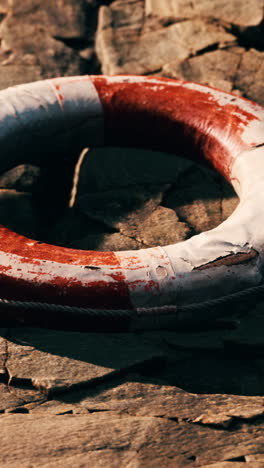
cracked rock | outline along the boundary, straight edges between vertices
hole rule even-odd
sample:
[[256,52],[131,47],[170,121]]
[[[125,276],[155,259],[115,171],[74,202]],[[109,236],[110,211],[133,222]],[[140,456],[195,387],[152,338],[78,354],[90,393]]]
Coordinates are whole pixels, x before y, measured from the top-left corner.
[[39,167],[28,164],[23,164],[13,168],[6,172],[0,175],[0,188],[11,189],[16,190],[20,192],[33,192],[37,190],[41,181],[40,180],[41,175],[41,171]]
[[235,82],[235,86],[242,91],[244,95],[248,98],[253,100],[264,106],[264,93],[262,83],[263,85],[264,73],[264,53],[256,50],[252,49],[246,52],[242,55],[241,60],[240,66],[238,70]]
[[9,412],[28,412],[28,410],[23,408],[25,404],[36,404],[36,402],[42,403],[44,400],[43,396],[35,390],[31,390],[22,388],[10,388],[6,383],[0,383],[0,413]]
[[[106,412],[92,414],[78,415],[67,414],[58,416],[34,414],[25,415],[9,414],[1,416],[1,428],[0,441],[1,445],[0,464],[4,466],[19,466],[26,468],[29,464],[52,467],[73,466],[99,466],[103,464],[110,467],[121,466],[133,467],[138,466],[161,466],[174,467],[195,466],[191,460],[197,460],[200,466],[207,464],[252,454],[262,450],[263,444],[262,425],[252,429],[252,435],[255,443],[250,442],[243,426],[236,431],[231,432],[218,430],[187,423],[180,423],[164,418],[120,416]],[[49,447],[52,440],[52,451]],[[31,442],[36,439],[38,443]]]
[[[187,433],[187,428],[180,429],[171,421],[160,421],[155,418],[138,418],[132,417],[125,419],[114,415],[104,414],[78,415],[77,417],[72,415],[51,416],[29,415],[25,415],[2,415],[1,422],[2,429],[0,437],[1,448],[0,463],[4,466],[20,466],[24,468],[30,465],[48,466],[52,468],[66,466],[98,466],[103,465],[113,468],[118,465],[130,467],[135,466],[150,466],[157,462],[163,466],[181,466],[185,458],[184,454],[179,453],[179,443],[174,448],[175,440]],[[161,454],[159,446],[166,439],[165,450]],[[38,444],[32,444],[32,440],[38,440]],[[52,450],[50,450],[50,443],[52,439]]]
[[64,394],[61,400],[54,400],[45,402],[40,405],[32,405],[32,413],[45,412],[53,414],[60,414],[65,410],[80,414],[86,412],[97,412],[110,411],[125,415],[162,417],[173,419],[179,422],[184,421],[227,428],[235,421],[250,421],[254,423],[255,418],[264,416],[263,397],[249,397],[233,395],[213,395],[207,394],[201,395],[185,392],[177,386],[161,384],[153,384],[149,382],[144,382],[142,378],[136,374],[130,374],[129,381],[123,382],[113,385],[103,385],[95,391],[91,390]]
[[24,0],[22,4],[19,0],[12,0],[11,5],[11,13],[14,19],[22,21],[32,21],[32,23],[38,19],[42,21],[42,29],[47,29],[51,36],[57,36],[69,38],[74,37],[80,37],[85,36],[85,16],[84,12],[85,8],[85,0],[45,0],[45,4],[40,0]]
[[[53,77],[56,75],[78,74],[79,70],[79,57],[69,48],[63,43],[53,38],[50,28],[50,20],[48,14],[49,10],[47,5],[43,6],[42,2],[38,0],[24,2],[22,3],[16,0],[12,4],[7,15],[2,22],[0,26],[0,34],[4,44],[5,51],[8,51],[10,57],[2,62],[12,65],[24,65],[36,66],[40,68],[42,77]],[[57,15],[53,16],[57,20],[57,24],[60,24],[61,16]]]
[[168,77],[178,79],[184,78],[188,81],[193,81],[221,89],[229,92],[233,91],[238,68],[241,60],[241,54],[245,51],[241,48],[235,47],[222,50],[218,49],[195,57],[192,57],[182,61],[171,62],[163,66],[162,75]]
[[185,223],[181,222],[174,211],[159,205],[147,218],[146,220],[139,224],[135,235],[137,240],[150,247],[154,247],[158,245],[164,246],[182,241],[186,239],[190,236],[191,232],[190,228]]
[[[86,29],[85,0],[46,0],[45,4],[47,16],[47,24],[51,35],[63,39],[72,39],[85,38],[86,34]],[[43,4],[40,0],[39,4],[39,8],[43,9]]]
[[199,233],[213,228],[219,225],[223,220],[221,201],[222,196],[221,179],[218,175],[205,170],[197,166],[193,166],[192,170],[188,171],[168,193],[163,202],[164,205],[175,210],[181,221],[183,221],[192,228],[195,233]]
[[96,47],[97,53],[102,65],[102,71],[106,74],[130,73],[135,74],[140,74],[153,73],[162,68],[163,64],[173,61],[181,61],[201,50],[217,43],[221,47],[234,44],[237,39],[231,34],[226,32],[222,27],[211,22],[209,23],[198,18],[188,21],[179,22],[164,28],[159,27],[156,31],[144,32],[143,27],[143,14],[135,25],[131,17],[130,9],[142,8],[142,2],[126,2],[131,7],[127,11],[126,22],[126,26],[120,25],[117,12],[122,11],[124,16],[124,2],[113,2],[110,7],[102,7],[100,11],[96,43]]
[[156,186],[152,185],[144,186],[135,186],[131,187],[122,187],[118,189],[94,193],[88,193],[77,198],[76,203],[77,209],[91,218],[104,223],[109,227],[119,230],[121,234],[134,237],[138,226],[155,210],[162,200],[163,196],[163,191],[169,186]]
[[71,245],[78,248],[96,248],[100,250],[133,250],[145,246],[164,245],[186,239],[190,233],[189,227],[184,223],[180,221],[174,211],[159,205],[164,197],[164,191],[169,189],[170,185],[159,185],[165,182],[177,180],[191,165],[191,163],[171,155],[139,150],[110,148],[109,150],[93,150],[88,152],[82,164],[77,183],[77,195],[75,201],[75,208],[89,218],[102,223],[108,228],[118,230],[119,233],[101,234],[97,240],[93,234],[75,239]]
[[255,408],[257,409],[251,408],[248,410],[243,407],[241,411],[235,412],[229,411],[221,413],[216,410],[213,412],[207,411],[206,413],[199,416],[192,421],[195,423],[222,428],[227,428],[231,426],[233,422],[237,422],[239,420],[252,421],[256,418],[264,415],[264,411],[263,407]]
[[186,2],[186,0],[145,0],[145,7],[146,15],[150,15],[167,18],[171,18],[175,20],[190,18],[196,18],[197,16],[206,17],[212,17],[227,23],[232,23],[243,26],[252,26],[257,25],[263,20],[263,6],[261,1],[257,0],[251,0],[248,2],[244,2],[244,0],[231,1],[205,0],[198,0],[191,2]]
[[122,370],[128,369],[137,365],[141,365],[161,356],[161,352],[154,347],[144,343],[138,338],[130,334],[123,335],[93,334],[52,331],[37,329],[24,329],[20,330],[12,329],[8,343],[8,359],[6,364],[11,382],[26,381],[46,394],[58,391],[68,390],[77,385],[90,383],[113,375]]

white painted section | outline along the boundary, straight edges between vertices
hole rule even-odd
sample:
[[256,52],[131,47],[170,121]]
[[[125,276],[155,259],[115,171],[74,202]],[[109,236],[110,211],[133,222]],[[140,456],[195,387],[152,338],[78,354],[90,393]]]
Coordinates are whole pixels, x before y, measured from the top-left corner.
[[[239,196],[241,201],[245,202],[251,199],[256,199],[256,207],[261,213],[261,208],[263,207],[262,200],[262,196],[264,189],[264,144],[263,146],[244,151],[237,157],[233,165],[231,176],[231,181]],[[264,129],[263,131],[263,139],[264,137]]]
[[[58,151],[68,150],[76,148],[77,155],[84,146],[103,144],[103,112],[101,103],[96,90],[89,77],[81,77],[69,78],[65,77],[52,80],[46,80],[9,88],[0,92],[0,143],[1,147],[0,162],[0,169],[13,166],[29,159],[33,163],[35,158],[37,163],[40,156],[48,158],[51,151],[53,155]],[[56,85],[60,86],[60,90],[56,90]]]
[[[157,278],[156,270],[159,264],[169,268],[162,255],[153,257],[153,249],[146,249],[143,254],[139,253],[138,269],[133,269],[127,265],[126,257],[130,256],[133,252],[122,252],[118,254],[122,261],[129,285],[133,285],[130,289],[132,301],[137,308],[145,305],[184,304],[195,302],[201,302],[260,284],[263,280],[264,266],[264,236],[263,232],[264,220],[264,148],[259,148],[240,155],[234,166],[232,176],[240,180],[241,188],[241,202],[235,211],[224,223],[212,230],[193,237],[185,242],[163,247],[174,273],[171,272],[163,278],[160,290],[153,296],[152,291],[146,291],[138,280],[143,278],[147,283],[150,278]],[[197,270],[196,268],[214,261],[219,258],[238,253],[248,253],[253,247],[258,253],[258,257],[247,263],[238,265],[213,267],[205,270]],[[154,250],[157,255],[158,250]],[[138,253],[134,252],[134,256]]]
[[125,276],[129,289],[132,302],[137,307],[152,307],[171,303],[171,298],[174,298],[176,285],[174,271],[169,258],[162,247],[157,247],[149,249],[143,249],[138,251],[114,252],[120,261],[123,275]]
[[[219,234],[215,232],[208,236],[209,233],[204,233],[189,240],[175,245],[167,246],[163,248],[169,258],[174,271],[163,278],[158,278],[157,270],[162,264],[165,269],[169,270],[168,264],[163,264],[164,261],[162,257],[153,260],[153,249],[145,249],[143,254],[139,252],[139,259],[144,261],[138,263],[138,269],[127,266],[128,262],[126,257],[138,254],[134,252],[119,252],[123,268],[123,272],[126,276],[132,302],[136,307],[158,306],[168,304],[174,304],[179,305],[204,301],[236,292],[245,288],[257,285],[262,282],[262,267],[263,257],[241,265],[212,267],[206,270],[198,270],[194,268],[213,261],[218,258],[234,253],[249,252],[249,244],[245,243],[240,245],[234,232],[232,239],[233,243],[226,241],[231,231],[226,235],[225,231]],[[150,279],[155,277],[159,283],[159,289],[148,287]],[[244,236],[246,232],[239,232],[238,237]]]
[[[129,267],[127,258],[131,255],[137,256],[137,252],[119,252],[118,256],[121,259],[130,289],[132,301],[137,308],[145,305],[184,304],[195,302],[200,302],[235,292],[259,284],[263,281],[264,265],[264,235],[263,231],[264,221],[264,147],[259,147],[241,154],[237,159],[233,167],[232,176],[240,181],[241,202],[235,211],[228,219],[215,229],[197,235],[186,241],[164,247],[160,252],[156,249],[147,249],[138,253],[138,269]],[[214,261],[219,258],[238,253],[249,253],[253,247],[259,256],[246,263],[238,265],[213,267],[198,271],[196,268]],[[153,292],[145,289],[141,282],[136,282],[141,278],[147,283],[151,277],[157,279],[156,270],[161,263],[169,272],[162,280],[160,289],[153,296]],[[163,256],[164,251],[167,255],[174,273],[168,269],[168,265]]]

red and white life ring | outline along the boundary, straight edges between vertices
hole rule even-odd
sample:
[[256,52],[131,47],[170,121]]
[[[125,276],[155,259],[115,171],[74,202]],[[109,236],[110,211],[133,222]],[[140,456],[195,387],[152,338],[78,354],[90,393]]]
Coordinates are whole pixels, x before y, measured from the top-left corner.
[[128,309],[176,304],[198,303],[258,285],[263,282],[264,250],[264,108],[245,99],[198,84],[166,79],[129,76],[81,76],[69,78],[59,78],[13,87],[0,92],[0,140],[1,144],[0,169],[3,170],[24,161],[24,155],[28,154],[31,161],[49,157],[49,150],[73,145],[80,150],[86,146],[107,145],[144,147],[173,152],[182,152],[194,158],[205,158],[232,184],[240,198],[240,204],[231,217],[218,227],[178,244],[135,251],[115,252],[82,251],[40,243],[17,234],[2,226],[0,230],[0,297],[18,300],[40,301],[100,309]]

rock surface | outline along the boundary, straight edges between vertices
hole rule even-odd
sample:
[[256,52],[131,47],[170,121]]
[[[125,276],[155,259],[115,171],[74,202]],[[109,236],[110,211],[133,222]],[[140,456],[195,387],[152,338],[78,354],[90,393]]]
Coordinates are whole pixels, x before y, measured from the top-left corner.
[[195,2],[187,2],[184,0],[145,0],[145,7],[146,15],[178,19],[194,18],[198,16],[205,17],[212,17],[227,23],[232,23],[243,26],[254,26],[260,24],[263,18],[263,7],[258,0],[252,0],[246,4],[243,0],[238,0],[235,2],[225,0],[221,2],[214,0],[198,0]]
[[16,190],[20,192],[32,192],[36,191],[40,188],[39,186],[41,182],[41,171],[39,167],[28,164],[23,164],[12,169],[0,175],[0,188],[11,189]]
[[[264,379],[263,300],[253,297],[239,306],[226,307],[225,318],[181,326],[176,330],[122,334],[89,333],[80,328],[74,332],[21,327],[15,322],[6,323],[6,312],[1,308],[2,325],[0,343],[0,465],[10,467],[122,467],[135,468],[144,467],[263,468]],[[0,0],[0,88],[53,76],[89,73],[134,73],[172,77],[208,84],[252,99],[264,105],[263,81],[264,77],[263,4],[258,0],[198,0],[192,3],[181,0],[50,0],[43,2],[39,0]],[[72,206],[68,206],[73,193],[67,193],[69,183],[62,184],[61,168],[54,163],[48,168],[30,166],[25,155],[24,164],[0,174],[0,222],[22,233],[49,242],[78,248],[108,250],[133,249],[176,242],[218,225],[232,213],[239,201],[233,191],[218,175],[171,155],[127,148],[91,149],[84,158],[76,181]]]
[[[198,52],[216,44],[223,47],[236,43],[236,38],[231,34],[226,32],[221,26],[198,19],[176,22],[164,28],[159,26],[153,30],[143,30],[148,27],[144,22],[144,15],[142,2],[127,2],[127,10],[123,10],[123,3],[116,1],[109,7],[102,7],[99,18],[96,49],[102,65],[102,71],[106,74],[120,74],[124,73],[143,74],[155,73],[162,69],[163,65],[175,60],[181,61]],[[126,16],[120,20],[119,10]],[[137,19],[135,24],[134,17],[137,11]]]
[[100,10],[96,46],[103,72],[111,74],[122,73],[158,75],[198,82],[243,95],[260,103],[264,104],[263,91],[263,56],[264,52],[263,29],[263,7],[258,0],[252,0],[250,6],[242,0],[227,2],[200,0],[196,2],[150,0],[143,2],[139,0],[128,0],[124,2],[114,1],[109,7],[103,6]]
[[[4,364],[9,376],[9,385],[13,382],[26,382],[46,394],[68,390],[77,386],[94,382],[120,372],[125,369],[134,368],[138,365],[146,364],[146,361],[153,361],[161,356],[161,352],[149,344],[143,342],[132,334],[120,335],[76,333],[30,329],[25,329],[21,331],[11,330],[12,341],[6,341],[7,347],[7,357]],[[68,343],[71,343],[71,351],[69,355]],[[100,341],[100,348],[96,345]],[[125,353],[121,352],[125,349]]]
[[42,77],[51,77],[62,74],[69,75],[80,73],[81,64],[79,54],[75,52],[74,47],[78,50],[85,49],[90,42],[86,39],[87,28],[86,12],[87,8],[85,0],[76,1],[68,0],[45,1],[45,5],[39,0],[27,0],[22,3],[17,0],[3,3],[0,30],[1,41],[0,56],[0,62],[3,67],[3,73],[6,77],[6,85],[18,84],[23,82],[36,80]]

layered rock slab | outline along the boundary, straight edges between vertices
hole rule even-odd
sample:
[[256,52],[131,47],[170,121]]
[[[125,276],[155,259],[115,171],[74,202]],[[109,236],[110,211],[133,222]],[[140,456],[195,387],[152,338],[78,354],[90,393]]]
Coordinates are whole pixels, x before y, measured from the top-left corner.
[[235,92],[263,104],[263,36],[262,32],[263,7],[258,0],[253,0],[250,8],[241,0],[235,2],[213,2],[206,0],[195,2],[149,0],[145,2],[145,15],[143,11],[143,1],[130,1],[123,2],[115,1],[109,6],[100,8],[96,45],[97,53],[101,63],[103,74],[152,74],[198,82],[227,91]]
[[[102,7],[99,12],[99,20],[97,32],[96,47],[97,53],[102,65],[102,71],[106,74],[120,74],[124,73],[141,74],[155,73],[162,68],[164,64],[174,60],[181,61],[202,50],[216,44],[222,47],[236,43],[236,39],[233,35],[227,32],[219,25],[198,18],[175,23],[164,28],[159,26],[153,31],[151,26],[149,31],[147,22],[145,23],[143,10],[141,1],[127,1],[125,10],[123,2],[117,1],[109,7]],[[121,22],[117,13],[121,11],[123,16]],[[137,13],[137,20],[135,21],[135,10]]]
[[[136,467],[164,466],[168,467],[201,466],[205,464],[222,461],[242,456],[260,452],[263,445],[262,425],[258,424],[252,431],[254,435],[254,445],[249,441],[243,423],[240,429],[230,433],[189,424],[161,418],[145,417],[122,417],[106,413],[86,415],[62,415],[58,416],[22,415],[2,415],[1,420],[2,429],[0,437],[1,448],[0,463],[5,466],[26,468],[30,464],[53,467],[64,466],[100,466],[105,465],[111,467],[121,466]],[[52,450],[50,450],[50,443],[52,439]]]
[[24,381],[46,394],[68,390],[80,385],[92,383],[102,378],[111,377],[121,371],[161,358],[161,352],[150,344],[145,343],[134,335],[130,334],[123,335],[76,333],[36,329],[27,329],[17,330],[13,329],[9,332],[11,337],[7,342],[7,355],[5,366],[9,375],[9,382],[20,383]]
[[252,0],[246,3],[242,0],[231,1],[225,0],[220,2],[217,0],[198,0],[194,2],[187,2],[184,0],[145,0],[145,11],[147,16],[151,15],[163,18],[170,18],[175,20],[179,20],[189,18],[196,18],[197,16],[206,17],[212,17],[224,22],[237,24],[243,26],[254,26],[260,24],[263,18],[263,6],[259,0]]
[[252,422],[257,418],[263,417],[264,412],[263,403],[263,397],[253,396],[249,397],[238,395],[205,394],[201,395],[187,392],[177,387],[163,384],[154,384],[150,382],[144,382],[143,378],[136,374],[130,374],[128,382],[117,382],[112,386],[107,385],[99,387],[94,391],[93,389],[64,395],[61,400],[57,399],[50,400],[41,404],[31,404],[26,406],[34,413],[61,414],[66,411],[76,414],[82,414],[87,412],[113,411],[118,414],[138,416],[150,416],[167,418],[225,429],[236,425],[238,421],[245,421]]
[[[70,0],[51,2],[45,2],[45,6],[38,0],[22,2],[14,1],[9,7],[0,26],[1,46],[2,65],[10,66],[9,73],[12,72],[12,68],[16,65],[27,67],[31,67],[31,82],[39,78],[39,74],[43,77],[52,77],[56,75],[78,74],[80,63],[78,55],[65,45],[61,39],[68,38],[79,38],[85,36],[86,31],[85,26],[84,3],[83,1],[74,2]],[[16,83],[12,82],[9,84],[17,84],[25,81],[23,76],[16,78]]]

